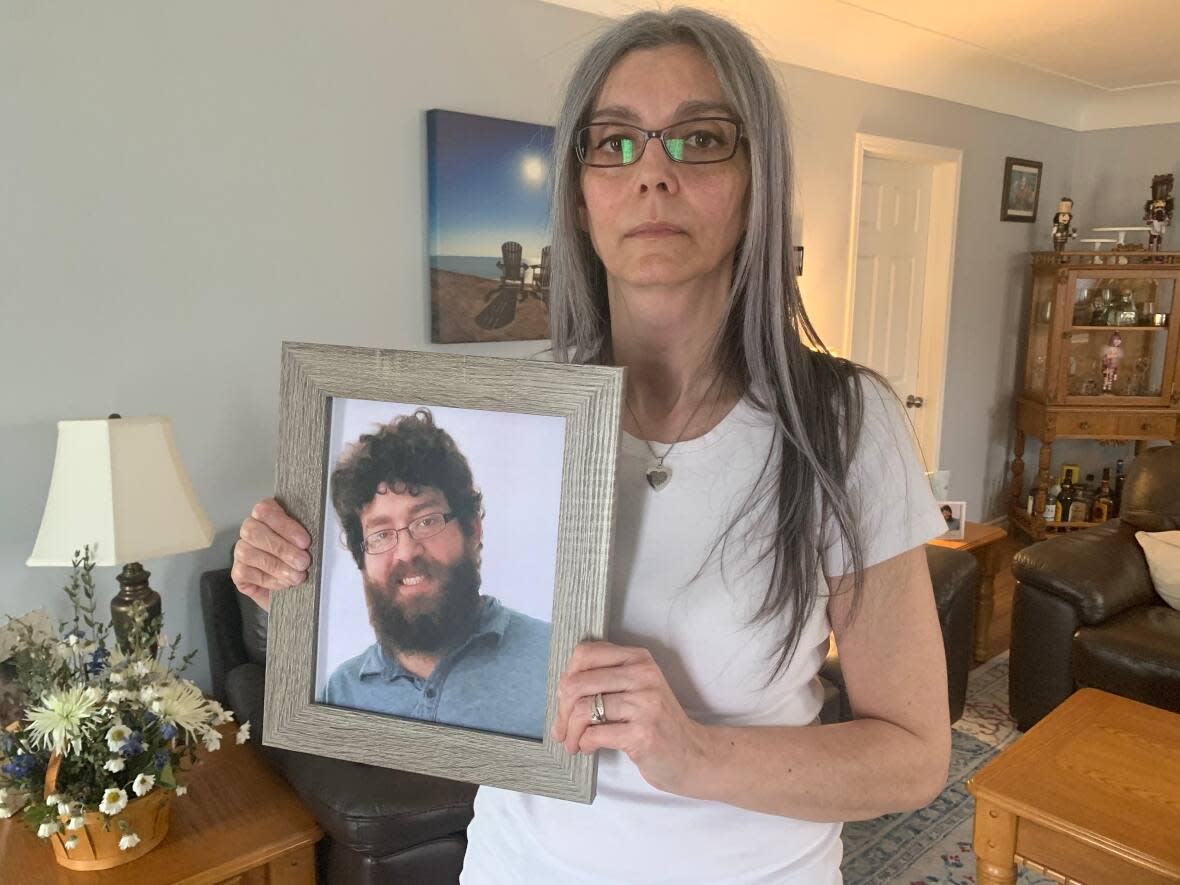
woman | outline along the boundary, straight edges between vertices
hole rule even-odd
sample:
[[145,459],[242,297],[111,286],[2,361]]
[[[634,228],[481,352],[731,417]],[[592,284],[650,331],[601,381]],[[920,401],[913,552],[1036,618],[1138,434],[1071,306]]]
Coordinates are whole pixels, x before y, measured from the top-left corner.
[[[553,734],[572,753],[599,753],[597,798],[589,807],[483,787],[478,793],[462,881],[466,883],[839,883],[840,822],[920,807],[937,795],[946,779],[950,741],[943,651],[922,543],[946,531],[893,399],[876,376],[824,351],[803,309],[792,268],[789,157],[784,117],[769,69],[740,30],[703,12],[679,9],[666,13],[639,13],[610,28],[588,51],[572,75],[556,132],[552,328],[556,359],[627,366],[610,641],[581,643],[560,680]],[[244,522],[232,573],[240,589],[265,605],[270,591],[305,579],[307,533],[267,500]],[[818,726],[822,695],[816,678],[831,632],[835,633],[855,721]]]

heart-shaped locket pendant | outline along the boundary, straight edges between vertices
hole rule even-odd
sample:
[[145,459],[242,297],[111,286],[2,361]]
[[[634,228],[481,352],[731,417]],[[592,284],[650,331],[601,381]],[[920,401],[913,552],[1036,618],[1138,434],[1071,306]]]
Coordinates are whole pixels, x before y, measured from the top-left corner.
[[656,491],[660,491],[663,488],[670,482],[672,475],[672,471],[670,467],[661,464],[649,468],[646,472],[646,476],[650,486]]

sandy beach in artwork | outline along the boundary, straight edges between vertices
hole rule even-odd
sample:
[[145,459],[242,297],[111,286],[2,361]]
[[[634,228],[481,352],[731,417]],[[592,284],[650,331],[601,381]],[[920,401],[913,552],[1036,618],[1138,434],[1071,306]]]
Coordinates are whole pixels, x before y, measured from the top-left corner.
[[432,268],[430,272],[433,341],[441,343],[453,343],[487,341],[540,340],[549,338],[549,308],[538,298],[530,295],[516,305],[515,317],[506,325],[497,329],[482,329],[474,319],[489,303],[487,294],[499,288],[497,281],[466,274]]

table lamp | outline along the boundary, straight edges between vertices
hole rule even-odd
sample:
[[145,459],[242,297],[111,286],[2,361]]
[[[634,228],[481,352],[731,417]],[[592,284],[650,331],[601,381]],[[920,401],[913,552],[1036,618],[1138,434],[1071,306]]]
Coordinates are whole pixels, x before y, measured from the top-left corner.
[[148,585],[149,574],[138,560],[211,547],[214,532],[197,499],[175,444],[170,421],[162,416],[123,418],[115,414],[104,420],[67,420],[58,422],[57,448],[47,501],[34,547],[27,566],[70,566],[83,545],[93,545],[96,565],[125,565],[117,578],[120,589],[110,604],[116,638],[125,649],[133,622],[132,608],[138,603],[145,604],[149,621],[162,615],[161,597]]

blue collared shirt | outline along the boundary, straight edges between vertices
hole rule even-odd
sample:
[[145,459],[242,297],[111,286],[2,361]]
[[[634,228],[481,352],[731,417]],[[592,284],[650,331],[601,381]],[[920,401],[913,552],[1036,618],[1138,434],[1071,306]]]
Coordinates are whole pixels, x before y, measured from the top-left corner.
[[507,608],[493,597],[484,597],[485,603],[475,630],[465,643],[441,658],[429,678],[418,677],[385,655],[378,642],[339,666],[330,676],[323,699],[323,703],[403,717],[532,738],[541,739],[546,709],[550,624]]

